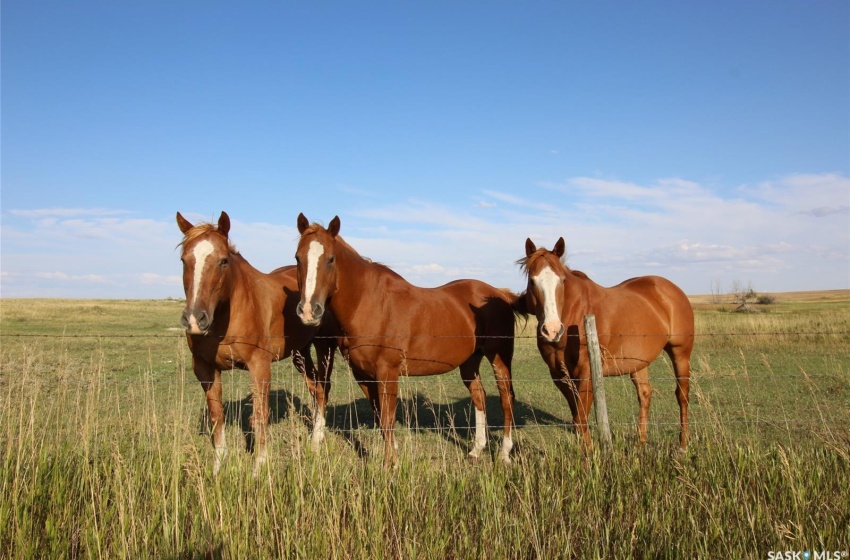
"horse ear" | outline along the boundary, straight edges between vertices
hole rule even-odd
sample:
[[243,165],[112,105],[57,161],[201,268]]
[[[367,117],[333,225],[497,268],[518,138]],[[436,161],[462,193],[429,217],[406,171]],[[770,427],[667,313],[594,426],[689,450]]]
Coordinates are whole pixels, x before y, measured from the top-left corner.
[[536,246],[530,238],[527,238],[525,245],[526,256],[530,256],[532,254],[537,250]]
[[176,219],[178,226],[182,233],[186,234],[190,230],[195,226],[183,217],[179,211],[176,214]]
[[560,237],[556,243],[552,253],[556,254],[560,259],[565,253],[565,242],[563,237]]
[[222,211],[218,221],[217,231],[226,237],[227,237],[229,232],[230,226],[230,220],[228,215],[226,212]]
[[339,216],[335,216],[331,221],[327,229],[328,233],[333,237],[336,237],[339,232],[341,224]]
[[303,213],[299,213],[297,220],[297,227],[300,234],[303,234],[305,230],[309,227],[309,222],[307,218]]

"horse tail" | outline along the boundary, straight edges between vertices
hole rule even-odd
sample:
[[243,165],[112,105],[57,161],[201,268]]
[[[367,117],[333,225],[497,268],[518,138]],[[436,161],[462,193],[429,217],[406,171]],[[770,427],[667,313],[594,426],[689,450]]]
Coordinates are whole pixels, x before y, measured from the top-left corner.
[[502,291],[511,307],[516,319],[522,318],[527,319],[529,314],[527,303],[526,292],[523,292],[518,294],[504,287]]

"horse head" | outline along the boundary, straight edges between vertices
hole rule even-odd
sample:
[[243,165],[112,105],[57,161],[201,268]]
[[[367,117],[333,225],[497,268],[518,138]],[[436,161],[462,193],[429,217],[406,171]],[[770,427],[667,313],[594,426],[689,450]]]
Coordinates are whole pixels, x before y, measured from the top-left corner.
[[565,243],[562,236],[556,243],[552,251],[542,248],[537,248],[530,238],[525,242],[526,257],[518,261],[527,275],[528,281],[526,293],[528,310],[537,316],[539,328],[539,336],[548,342],[557,343],[564,334],[565,328],[561,319],[561,313],[564,303],[565,280],[568,272],[561,260],[565,252]]
[[335,289],[337,278],[336,257],[335,252],[336,240],[340,227],[340,220],[338,216],[334,217],[327,228],[309,222],[302,212],[297,219],[298,230],[301,235],[297,248],[295,258],[297,266],[298,284],[301,296],[296,311],[299,317],[305,325],[316,325],[320,323],[328,302]]
[[204,223],[195,226],[177,212],[176,216],[177,224],[184,236],[182,245],[183,282],[186,299],[186,306],[180,319],[188,334],[202,335],[208,333],[213,322],[215,311],[219,304],[228,299],[232,280],[230,259],[234,251],[228,240],[230,220],[226,212],[222,212],[216,225]]

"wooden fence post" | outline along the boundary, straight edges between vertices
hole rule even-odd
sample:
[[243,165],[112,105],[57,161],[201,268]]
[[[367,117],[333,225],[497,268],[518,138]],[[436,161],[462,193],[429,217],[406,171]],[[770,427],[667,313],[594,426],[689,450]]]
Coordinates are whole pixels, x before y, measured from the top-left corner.
[[602,368],[601,355],[594,314],[586,314],[584,318],[584,322],[588,354],[590,361],[595,410],[595,415],[600,434],[603,449],[610,451],[612,447],[612,438],[610,430],[604,386]]

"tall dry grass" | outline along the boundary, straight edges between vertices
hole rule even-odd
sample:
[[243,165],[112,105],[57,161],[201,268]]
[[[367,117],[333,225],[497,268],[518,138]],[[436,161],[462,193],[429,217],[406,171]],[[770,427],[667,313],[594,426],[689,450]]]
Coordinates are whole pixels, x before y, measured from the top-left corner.
[[[505,468],[491,457],[474,466],[467,462],[469,413],[461,382],[453,375],[404,382],[399,417],[400,465],[390,472],[381,467],[379,434],[372,429],[371,414],[344,364],[337,367],[326,446],[315,454],[308,440],[309,397],[290,364],[276,368],[269,467],[253,478],[251,457],[243,448],[247,383],[244,375],[235,373],[226,377],[230,454],[219,477],[212,476],[212,450],[203,425],[203,397],[191,372],[184,342],[180,338],[82,339],[3,338],[0,360],[0,558],[192,558],[196,557],[381,558],[602,558],[765,557],[770,550],[842,550],[850,545],[850,444],[844,387],[850,387],[845,346],[832,340],[800,342],[789,356],[785,344],[761,334],[784,326],[754,324],[754,333],[734,345],[705,343],[696,360],[692,404],[695,437],[687,454],[675,452],[675,422],[664,422],[675,411],[665,363],[658,364],[653,420],[658,422],[647,447],[636,449],[629,420],[635,415],[631,383],[612,384],[615,443],[612,453],[583,455],[573,434],[566,429],[565,403],[554,392],[530,340],[519,340],[516,368],[519,420],[515,465]],[[772,358],[777,353],[793,361],[794,379]],[[491,430],[491,453],[498,447],[498,429]],[[11,330],[4,311],[3,335]],[[488,375],[488,395],[496,387]]]

